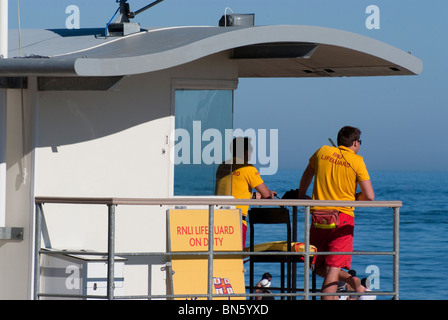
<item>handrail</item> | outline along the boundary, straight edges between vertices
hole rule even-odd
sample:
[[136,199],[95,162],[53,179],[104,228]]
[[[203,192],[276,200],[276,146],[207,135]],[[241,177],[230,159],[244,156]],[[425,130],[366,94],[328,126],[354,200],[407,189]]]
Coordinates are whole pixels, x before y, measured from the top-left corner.
[[313,200],[274,199],[231,199],[227,197],[205,197],[201,198],[191,197],[155,198],[131,198],[109,197],[102,197],[98,198],[92,197],[35,197],[35,203],[85,204],[120,205],[236,205],[285,206],[298,206],[302,207],[311,206],[326,206],[349,207],[402,207],[402,201],[347,201]]
[[[41,250],[41,239],[43,211],[42,205],[46,203],[59,204],[71,204],[104,205],[108,206],[108,247],[107,252],[103,253],[96,252],[95,255],[101,254],[107,257],[108,270],[107,283],[107,296],[102,298],[114,299],[114,255],[125,256],[163,255],[167,256],[184,255],[199,255],[208,256],[208,287],[207,294],[194,295],[198,297],[203,296],[210,300],[214,297],[223,297],[227,295],[216,295],[212,294],[213,256],[218,255],[237,255],[241,256],[262,255],[269,255],[269,252],[249,252],[245,251],[213,252],[213,234],[209,232],[209,250],[198,252],[155,252],[115,253],[115,207],[119,205],[142,205],[175,206],[204,205],[209,207],[209,225],[214,226],[214,214],[215,206],[232,206],[241,205],[264,206],[278,206],[305,207],[305,229],[304,236],[305,248],[304,252],[283,252],[284,255],[303,255],[306,262],[311,257],[309,235],[310,208],[314,206],[325,207],[380,207],[393,209],[393,251],[386,251],[322,252],[312,252],[316,255],[357,255],[361,254],[378,255],[393,255],[393,292],[384,292],[374,291],[378,295],[393,295],[395,299],[399,297],[398,293],[399,227],[399,208],[403,206],[401,201],[338,201],[316,200],[272,199],[236,199],[225,197],[184,197],[162,198],[129,198],[107,197],[36,197],[35,246],[34,285],[34,298],[53,296],[57,297],[62,295],[54,294],[39,294],[40,274],[40,257],[41,253],[50,254],[69,254],[74,253],[90,254],[83,251],[59,251],[45,252]],[[271,294],[275,296],[302,296],[308,300],[310,296],[327,295],[323,293],[310,293],[309,282],[310,264],[304,263],[304,284],[303,293]],[[168,295],[158,295],[140,296],[137,298],[173,298],[186,296]],[[230,296],[235,297],[239,296],[252,297],[260,295],[244,293]],[[119,296],[120,300],[132,298]],[[77,297],[89,297],[77,295]],[[95,296],[96,299],[102,296]]]

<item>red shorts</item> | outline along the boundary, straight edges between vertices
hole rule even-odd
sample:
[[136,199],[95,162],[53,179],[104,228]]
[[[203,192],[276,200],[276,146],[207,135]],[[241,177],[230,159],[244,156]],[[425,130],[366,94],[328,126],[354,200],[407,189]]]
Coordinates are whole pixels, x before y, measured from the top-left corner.
[[[354,222],[354,217],[348,215],[343,213],[339,214],[340,223],[338,227],[334,229],[318,229],[311,225],[310,234],[310,244],[316,246],[318,252],[353,252],[353,246]],[[351,265],[352,255],[317,255],[316,263],[316,267],[324,265],[328,267],[337,267],[351,269]]]
[[242,249],[246,248],[245,247],[246,239],[247,230],[247,226],[246,223],[243,222],[242,225]]

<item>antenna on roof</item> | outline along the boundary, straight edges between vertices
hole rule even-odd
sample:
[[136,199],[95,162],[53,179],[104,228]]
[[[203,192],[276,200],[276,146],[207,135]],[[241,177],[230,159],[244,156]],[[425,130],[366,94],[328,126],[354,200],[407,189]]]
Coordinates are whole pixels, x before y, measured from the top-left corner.
[[[129,0],[116,0],[117,3],[119,3],[119,7],[112,18],[107,25],[106,30],[106,36],[122,36],[138,32],[140,32],[140,25],[137,23],[131,23],[129,19],[135,18],[135,16],[165,0],[157,0],[153,2],[134,12],[131,11],[129,3],[126,2]],[[112,20],[119,11],[120,13],[118,19],[113,23],[111,23]]]

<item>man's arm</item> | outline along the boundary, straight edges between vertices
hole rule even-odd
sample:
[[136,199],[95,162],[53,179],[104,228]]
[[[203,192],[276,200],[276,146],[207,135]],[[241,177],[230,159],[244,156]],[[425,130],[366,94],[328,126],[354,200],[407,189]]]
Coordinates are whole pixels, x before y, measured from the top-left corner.
[[315,170],[308,163],[308,165],[304,172],[300,181],[298,198],[301,199],[306,199],[306,193],[309,187],[314,176]]
[[375,197],[374,191],[371,182],[371,180],[365,180],[363,181],[359,181],[358,183],[361,189],[361,192],[356,194],[356,200],[365,201],[373,201]]
[[255,187],[255,188],[257,191],[261,196],[261,198],[266,199],[273,199],[277,193],[278,192],[272,191],[264,184],[266,183],[263,183]]

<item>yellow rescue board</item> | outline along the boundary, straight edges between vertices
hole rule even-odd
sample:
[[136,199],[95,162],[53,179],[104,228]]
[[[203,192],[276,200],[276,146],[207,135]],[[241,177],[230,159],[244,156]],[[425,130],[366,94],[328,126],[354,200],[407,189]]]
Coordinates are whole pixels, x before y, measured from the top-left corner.
[[[254,251],[256,252],[269,251],[282,251],[286,252],[287,250],[287,242],[285,241],[273,241],[275,242],[270,242],[258,244],[254,246]],[[305,244],[300,242],[292,242],[291,245],[291,251],[300,252],[304,252],[305,250]],[[317,252],[317,248],[315,246],[311,245],[310,246],[310,252]],[[250,248],[245,248],[244,251],[250,251]]]

